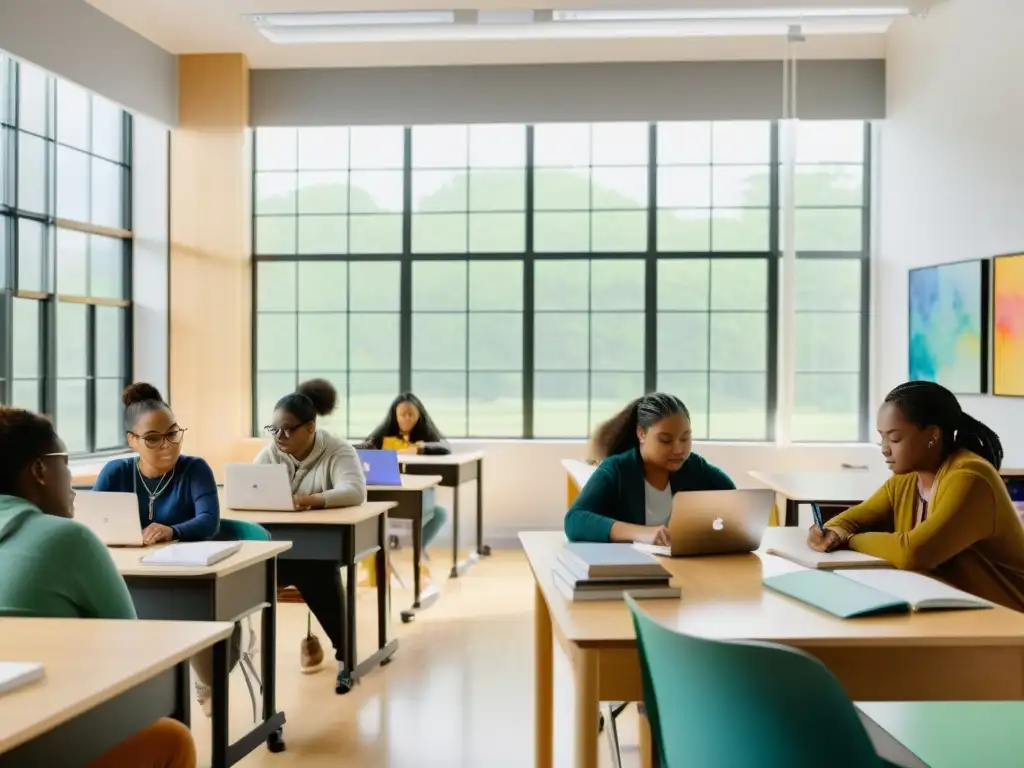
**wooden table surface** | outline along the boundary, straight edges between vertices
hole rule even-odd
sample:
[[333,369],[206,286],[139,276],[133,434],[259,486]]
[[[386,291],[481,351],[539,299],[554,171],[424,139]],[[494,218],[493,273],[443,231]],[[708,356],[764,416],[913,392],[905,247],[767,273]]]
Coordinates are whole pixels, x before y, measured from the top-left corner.
[[859,503],[868,498],[890,478],[891,474],[886,472],[855,470],[846,471],[775,473],[750,470],[749,475],[777,493],[791,500],[798,501],[826,503]]
[[205,578],[212,576],[220,578],[236,572],[253,564],[274,557],[291,548],[291,543],[287,541],[242,541],[239,551],[224,559],[209,566],[181,566],[147,565],[140,562],[142,558],[165,546],[174,546],[169,544],[146,547],[108,547],[109,552],[122,576],[140,577]]
[[467,451],[461,452],[457,451],[444,455],[398,454],[399,464],[448,465],[458,465],[481,460],[485,457],[484,451]]
[[[842,620],[762,587],[762,578],[803,568],[782,558],[756,553],[745,555],[658,559],[682,591],[681,600],[645,600],[642,607],[656,620],[680,632],[718,639],[745,639],[771,641],[797,646],[909,646],[1018,645],[1024,650],[1024,614],[1000,607],[981,611],[940,611],[851,620]],[[519,534],[531,566],[550,609],[554,626],[570,641],[580,645],[635,646],[634,628],[626,605],[620,601],[571,603],[554,586],[551,570],[566,539],[561,532],[524,532]],[[764,546],[771,546],[770,528]]]
[[233,624],[220,622],[124,621],[105,620],[0,618],[0,660],[43,663],[46,679],[0,696],[0,754],[13,749],[166,670],[232,634]]
[[395,502],[367,502],[359,506],[342,508],[301,511],[247,511],[227,509],[222,510],[222,517],[261,524],[353,525],[378,516],[397,506]]
[[403,491],[410,491],[421,492],[438,486],[441,482],[443,478],[441,476],[427,475],[417,475],[401,474],[401,486],[379,485],[367,485],[367,492],[386,491],[390,492]]

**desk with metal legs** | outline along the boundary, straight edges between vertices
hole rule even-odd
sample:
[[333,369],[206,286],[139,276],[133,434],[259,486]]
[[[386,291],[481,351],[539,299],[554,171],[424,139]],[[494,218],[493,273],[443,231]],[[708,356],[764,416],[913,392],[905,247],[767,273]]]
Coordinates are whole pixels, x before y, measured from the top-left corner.
[[[483,516],[482,497],[483,467],[484,451],[473,451],[471,452],[455,452],[445,455],[399,455],[401,472],[412,475],[436,475],[442,477],[439,486],[453,488],[452,531],[452,566],[450,577],[455,578],[462,574],[481,556],[490,556],[491,548],[483,543]],[[460,515],[459,488],[462,484],[476,480],[476,548],[463,562],[458,559]]]
[[[211,566],[153,566],[142,564],[139,559],[156,548],[110,548],[109,552],[126,583],[140,619],[187,621],[236,621],[257,611],[262,611],[262,643],[261,680],[263,688],[263,719],[247,734],[233,744],[227,744],[227,732],[215,734],[214,755],[220,750],[225,754],[223,765],[234,765],[264,742],[273,753],[285,749],[283,737],[284,713],[276,710],[276,558],[292,547],[288,541],[245,541],[237,553]],[[214,696],[212,700],[214,716],[222,709],[225,724],[228,710],[227,661],[225,656],[223,687],[225,696]],[[217,672],[215,652],[215,677]]]
[[[396,639],[388,640],[388,620],[390,608],[390,595],[387,574],[387,520],[389,510],[396,506],[394,502],[368,502],[357,507],[291,512],[222,510],[222,517],[256,523],[267,529],[276,541],[291,542],[291,547],[281,559],[306,560],[321,560],[341,563],[346,575],[346,594],[344,624],[345,631],[343,652],[345,669],[349,676],[349,687],[376,666],[389,663],[398,646]],[[360,560],[376,553],[375,568],[377,585],[378,649],[369,657],[359,662],[356,644],[356,566]]]

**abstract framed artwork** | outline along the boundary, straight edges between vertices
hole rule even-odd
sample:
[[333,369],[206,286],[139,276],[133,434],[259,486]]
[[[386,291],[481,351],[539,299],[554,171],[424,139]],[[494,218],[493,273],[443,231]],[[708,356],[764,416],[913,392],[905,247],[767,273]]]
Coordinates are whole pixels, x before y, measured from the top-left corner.
[[999,396],[1024,396],[1024,254],[997,256],[994,261],[993,293],[994,297],[993,312],[993,394]]
[[988,368],[988,331],[989,261],[973,260],[912,269],[909,274],[909,379],[937,382],[957,394],[982,394],[987,390]]

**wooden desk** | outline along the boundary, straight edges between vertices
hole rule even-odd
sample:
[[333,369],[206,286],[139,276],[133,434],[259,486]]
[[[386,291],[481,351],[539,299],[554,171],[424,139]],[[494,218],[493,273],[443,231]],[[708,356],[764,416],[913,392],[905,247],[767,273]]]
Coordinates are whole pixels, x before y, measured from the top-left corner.
[[[140,619],[162,620],[234,622],[256,611],[262,612],[262,631],[261,680],[263,684],[263,720],[251,731],[235,743],[226,746],[227,765],[234,765],[264,742],[274,752],[284,748],[283,730],[285,715],[276,709],[276,646],[277,556],[292,548],[289,541],[243,541],[239,552],[211,566],[153,566],[141,564],[141,558],[159,548],[107,548],[125,581]],[[228,700],[226,695],[213,700],[214,713],[221,705],[227,717]],[[223,690],[227,691],[227,667],[224,671]]]
[[845,470],[830,472],[811,472],[773,473],[754,471],[747,473],[752,477],[785,498],[785,526],[798,526],[798,505],[812,503],[853,506],[867,499],[892,476],[888,473],[866,470]]
[[[412,475],[437,475],[441,477],[440,486],[453,488],[452,533],[452,562],[451,577],[456,578],[481,556],[488,556],[491,552],[490,547],[483,543],[483,520],[482,497],[483,467],[484,451],[472,451],[470,452],[454,452],[447,455],[433,456],[414,454],[398,454],[401,472]],[[476,551],[471,553],[465,561],[460,562],[458,558],[460,517],[459,485],[476,480]]]
[[[643,607],[657,620],[678,631],[711,638],[770,641],[798,647],[820,658],[840,680],[853,700],[872,701],[937,700],[1024,700],[1024,614],[1001,608],[964,612],[951,611],[844,621],[762,588],[762,577],[799,569],[794,563],[766,555],[744,555],[659,560],[672,572],[674,584],[682,588],[682,600],[644,600]],[[553,638],[557,638],[572,664],[575,683],[576,719],[575,730],[576,768],[594,768],[597,764],[597,714],[600,701],[640,701],[642,694],[634,628],[624,602],[569,603],[553,584],[551,570],[566,539],[558,532],[523,532],[519,536],[536,580],[535,621],[537,768],[552,768]]]
[[561,462],[567,473],[566,500],[566,505],[567,509],[571,507],[578,495],[597,467],[597,465],[592,464],[582,461],[567,459],[563,459]]
[[1024,731],[1019,727],[1024,720],[1024,702],[882,702],[858,703],[857,707],[877,725],[931,768],[963,768],[968,765],[988,768],[1008,768],[1021,765],[1024,760]]
[[371,485],[367,486],[368,500],[372,502],[393,502],[395,506],[388,513],[390,518],[412,521],[414,601],[412,608],[401,612],[401,618],[404,624],[414,619],[416,610],[426,609],[438,599],[439,593],[433,586],[424,593],[421,588],[422,530],[424,514],[435,506],[435,489],[443,479],[437,475],[413,475],[403,474],[401,478],[402,486],[389,486]]
[[[157,719],[169,716],[188,724],[191,705],[189,659],[212,645],[226,673],[228,640],[234,627],[229,623],[116,621],[104,620],[0,618],[0,660],[42,662],[47,679],[0,696],[0,768],[32,766],[84,766]],[[213,730],[227,734],[226,714],[214,712]],[[214,768],[226,765],[224,753],[214,740]],[[215,690],[215,698],[226,693],[226,687]]]
[[[291,542],[291,549],[281,554],[282,559],[321,560],[341,563],[346,571],[346,606],[344,647],[343,651],[345,666],[352,684],[377,666],[388,664],[397,648],[397,640],[388,640],[388,619],[390,607],[389,581],[386,576],[388,551],[387,540],[387,513],[397,505],[393,502],[368,502],[356,507],[295,512],[222,510],[222,517],[256,523],[266,528],[276,540]],[[378,554],[376,566],[378,625],[378,650],[372,655],[359,663],[356,642],[356,566],[359,560],[374,553]]]

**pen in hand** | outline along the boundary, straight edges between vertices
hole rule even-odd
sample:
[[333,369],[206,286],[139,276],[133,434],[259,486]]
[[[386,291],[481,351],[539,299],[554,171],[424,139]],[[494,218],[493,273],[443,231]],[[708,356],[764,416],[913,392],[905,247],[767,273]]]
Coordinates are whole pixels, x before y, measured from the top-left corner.
[[812,513],[815,525],[816,525],[821,533],[825,534],[822,512],[818,504],[812,502],[811,505]]

